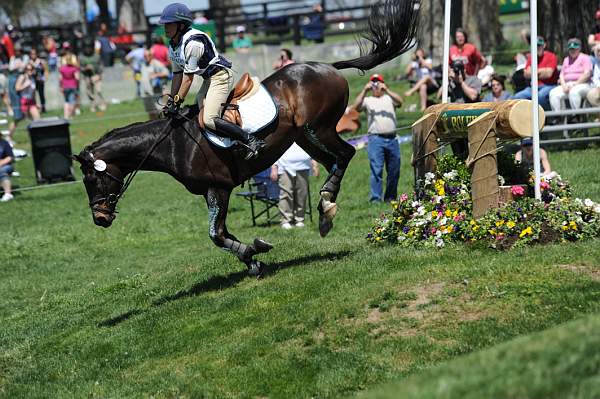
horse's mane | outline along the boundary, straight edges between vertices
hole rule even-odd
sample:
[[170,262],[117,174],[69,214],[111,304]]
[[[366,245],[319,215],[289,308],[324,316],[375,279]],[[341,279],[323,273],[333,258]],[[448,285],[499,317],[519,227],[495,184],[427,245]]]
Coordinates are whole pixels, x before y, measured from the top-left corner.
[[113,139],[118,136],[126,136],[136,134],[138,134],[141,127],[146,128],[146,129],[152,125],[157,125],[167,123],[167,119],[159,119],[155,120],[140,122],[136,122],[131,124],[124,127],[117,128],[110,131],[105,134],[97,140],[84,148],[85,151],[90,151],[107,142]]

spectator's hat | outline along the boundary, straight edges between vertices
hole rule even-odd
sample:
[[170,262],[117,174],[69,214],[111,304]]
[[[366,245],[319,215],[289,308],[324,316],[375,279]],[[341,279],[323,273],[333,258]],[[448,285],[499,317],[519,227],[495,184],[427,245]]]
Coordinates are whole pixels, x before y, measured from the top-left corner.
[[370,82],[373,82],[378,81],[384,83],[384,79],[382,75],[378,74],[374,74],[369,78]]
[[595,18],[596,20],[600,19],[600,9],[598,9],[595,14]]
[[532,146],[533,144],[533,139],[531,138],[524,138],[521,142],[521,146]]
[[545,40],[542,36],[538,36],[537,41],[537,46],[544,46],[545,44]]
[[236,32],[238,33],[245,32],[246,30],[246,28],[244,26],[240,25],[239,24],[236,28]]
[[69,42],[68,41],[64,41],[66,42],[63,42],[61,47],[64,49],[68,49],[72,47],[71,46]]
[[567,45],[568,49],[580,49],[582,44],[580,39],[576,38],[572,38],[568,40]]

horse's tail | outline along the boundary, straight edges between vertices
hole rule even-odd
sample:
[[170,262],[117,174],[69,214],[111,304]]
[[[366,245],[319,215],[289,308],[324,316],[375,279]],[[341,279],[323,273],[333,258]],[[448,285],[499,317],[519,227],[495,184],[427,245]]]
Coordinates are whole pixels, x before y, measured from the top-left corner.
[[370,50],[366,49],[359,40],[361,56],[355,59],[336,62],[331,65],[337,69],[356,68],[365,71],[392,59],[404,53],[414,46],[418,28],[420,0],[384,0],[371,6],[368,24],[368,31],[361,36],[371,43]]

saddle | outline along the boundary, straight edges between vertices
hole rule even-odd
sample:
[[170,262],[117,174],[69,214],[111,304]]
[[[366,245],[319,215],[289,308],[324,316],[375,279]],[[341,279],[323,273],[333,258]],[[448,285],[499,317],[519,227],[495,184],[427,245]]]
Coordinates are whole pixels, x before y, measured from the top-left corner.
[[[251,77],[248,73],[244,73],[230,93],[224,106],[222,114],[222,118],[243,128],[243,124],[238,105],[239,102],[256,94],[260,87],[260,80],[256,77]],[[203,117],[204,108],[202,108],[201,112],[202,118],[200,118],[200,125],[204,130]]]

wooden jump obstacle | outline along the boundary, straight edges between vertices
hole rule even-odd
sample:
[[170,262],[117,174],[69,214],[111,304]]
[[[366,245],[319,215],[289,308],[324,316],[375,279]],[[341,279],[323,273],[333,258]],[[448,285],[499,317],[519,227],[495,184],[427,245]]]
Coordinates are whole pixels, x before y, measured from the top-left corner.
[[[472,172],[471,183],[474,219],[483,216],[488,210],[499,206],[500,191],[498,183],[497,154],[497,139],[512,141],[532,136],[531,119],[531,100],[508,100],[501,102],[489,102],[466,104],[440,104],[431,106],[424,111],[424,115],[412,125],[413,153],[412,163],[415,173],[415,185],[422,180],[427,172],[435,172],[437,164],[436,155],[443,144],[467,137],[469,153],[466,163]],[[539,107],[540,130],[544,127],[545,117],[543,109]]]

